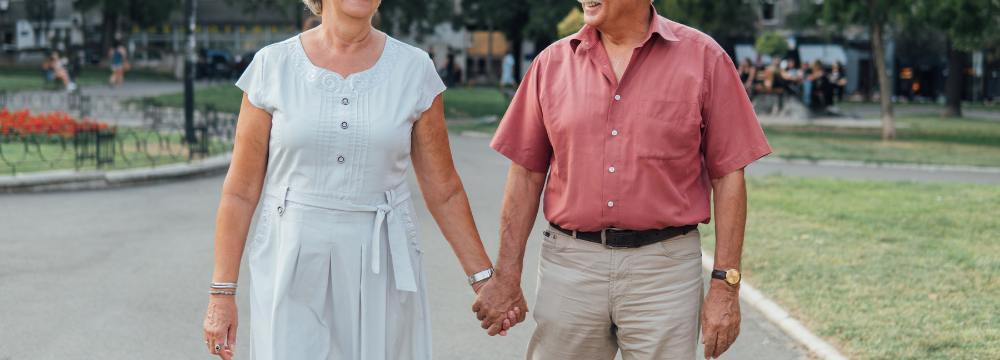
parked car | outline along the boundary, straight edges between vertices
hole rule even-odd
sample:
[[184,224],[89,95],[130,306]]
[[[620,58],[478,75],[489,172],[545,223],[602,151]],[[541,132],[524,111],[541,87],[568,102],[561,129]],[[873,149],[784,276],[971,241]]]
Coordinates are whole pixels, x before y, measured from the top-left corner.
[[231,54],[228,51],[215,49],[201,49],[199,53],[196,69],[196,78],[201,79],[231,79],[237,74],[234,69],[236,65]]
[[234,70],[234,77],[239,77],[246,69],[249,65],[255,55],[256,51],[250,51],[236,56]]

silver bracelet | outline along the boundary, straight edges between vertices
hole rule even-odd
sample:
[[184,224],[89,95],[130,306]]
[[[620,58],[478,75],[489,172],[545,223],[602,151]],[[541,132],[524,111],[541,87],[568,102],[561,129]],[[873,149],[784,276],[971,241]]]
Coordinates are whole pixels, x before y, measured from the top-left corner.
[[236,294],[235,291],[214,290],[212,290],[208,292],[211,295],[228,295],[232,296]]
[[236,289],[238,284],[234,283],[226,283],[212,282],[210,287],[213,289]]
[[495,273],[494,268],[491,267],[476,273],[468,277],[468,281],[469,285],[473,285],[491,278]]

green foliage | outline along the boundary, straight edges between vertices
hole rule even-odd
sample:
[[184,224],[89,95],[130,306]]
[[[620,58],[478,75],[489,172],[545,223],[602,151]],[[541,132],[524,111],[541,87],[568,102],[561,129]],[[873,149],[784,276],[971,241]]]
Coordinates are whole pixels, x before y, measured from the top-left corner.
[[580,30],[585,25],[582,11],[578,8],[574,7],[566,17],[557,25],[558,35],[560,38],[568,36],[573,34]]
[[951,41],[955,48],[965,51],[972,51],[987,47],[1000,45],[1000,2],[992,0],[916,0],[912,8],[912,15],[914,22],[928,25],[943,32]]
[[77,0],[74,5],[81,10],[88,10],[100,8],[105,15],[115,15],[124,17],[128,25],[137,25],[141,27],[159,25],[167,22],[171,19],[168,15],[181,9],[182,0],[159,0],[155,1],[141,0]]
[[557,25],[573,7],[579,6],[576,2],[568,1],[545,1],[515,0],[507,1],[485,0],[464,0],[462,4],[462,11],[461,16],[456,23],[478,29],[487,29],[491,25],[495,29],[504,33],[510,39],[554,40],[558,33]]
[[754,33],[757,19],[757,12],[752,1],[740,0],[663,0],[654,2],[660,14],[670,19],[698,29],[716,38],[739,36],[744,36]]
[[789,49],[787,40],[779,34],[774,32],[766,32],[757,38],[754,45],[755,50],[759,53],[769,55],[773,57],[780,57],[785,55]]

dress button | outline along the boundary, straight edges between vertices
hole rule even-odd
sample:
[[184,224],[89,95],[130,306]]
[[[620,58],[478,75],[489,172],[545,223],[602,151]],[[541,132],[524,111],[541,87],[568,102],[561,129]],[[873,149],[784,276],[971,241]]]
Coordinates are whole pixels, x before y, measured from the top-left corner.
[[619,133],[620,132],[616,129],[614,129],[611,131],[611,135],[613,136],[617,136]]
[[347,104],[348,106],[350,102],[348,98],[342,98],[341,103],[346,106]]
[[616,101],[620,101],[621,99],[621,95],[616,94],[614,97],[615,102]]
[[346,160],[343,155],[337,157],[337,162],[341,164],[343,164]]
[[614,201],[608,201],[607,205],[609,208],[614,207]]
[[347,122],[345,121],[344,123],[343,121],[340,125],[342,129],[348,129],[349,126]]
[[608,171],[611,173],[615,173],[616,169],[614,166],[610,166],[612,167],[609,167]]

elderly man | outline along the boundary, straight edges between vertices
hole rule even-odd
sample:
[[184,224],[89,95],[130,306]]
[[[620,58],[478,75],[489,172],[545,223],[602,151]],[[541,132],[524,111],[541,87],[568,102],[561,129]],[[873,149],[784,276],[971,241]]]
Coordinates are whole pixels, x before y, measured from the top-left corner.
[[[525,246],[536,216],[540,197],[544,187],[544,214],[551,225],[543,234],[535,315],[537,326],[528,348],[527,359],[613,359],[620,349],[624,359],[694,359],[700,324],[706,358],[717,357],[728,349],[739,333],[739,272],[746,211],[746,192],[742,168],[771,152],[731,59],[709,36],[657,15],[649,0],[581,0],[586,26],[576,34],[555,43],[540,53],[529,69],[490,146],[512,160],[506,186],[501,219],[501,247],[494,278],[480,290],[474,309],[491,335],[522,319],[526,308],[520,286]],[[698,223],[709,223],[713,199],[716,235],[715,265],[704,302]]]

